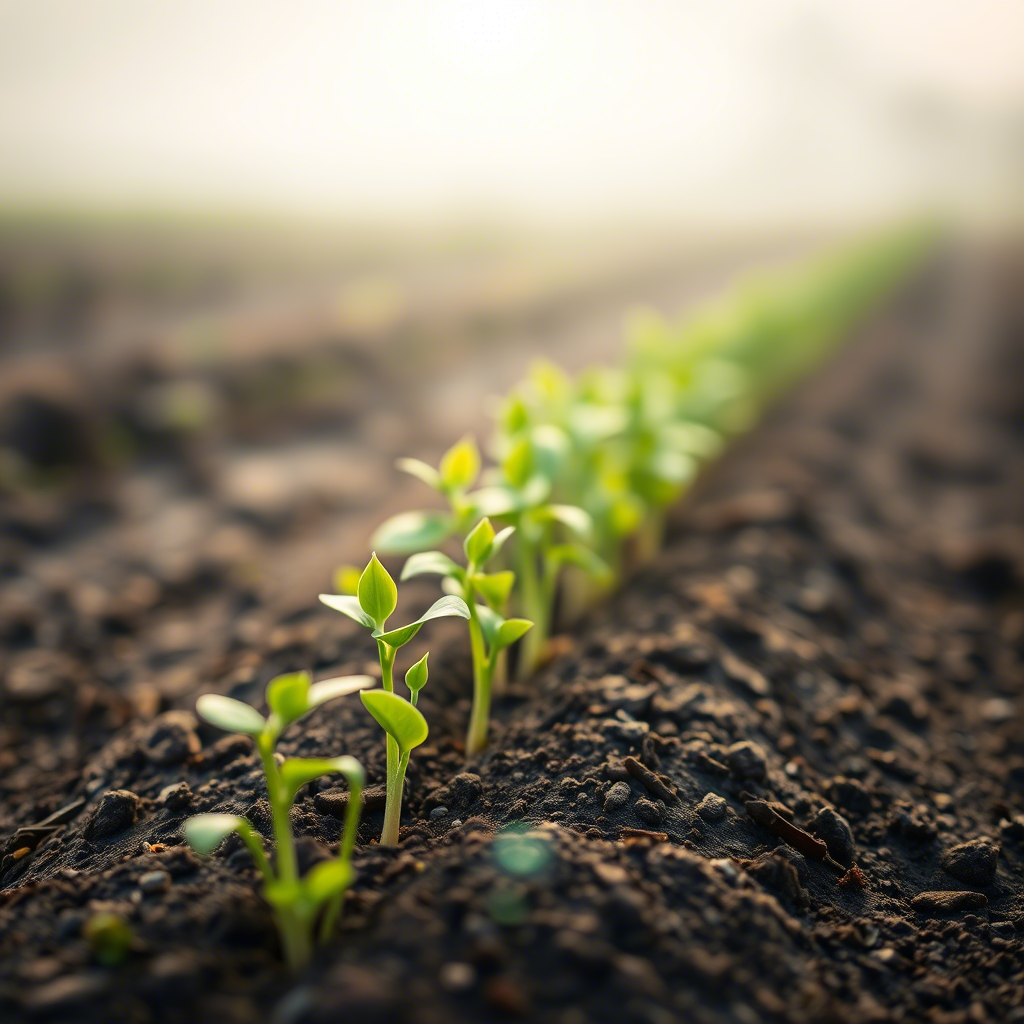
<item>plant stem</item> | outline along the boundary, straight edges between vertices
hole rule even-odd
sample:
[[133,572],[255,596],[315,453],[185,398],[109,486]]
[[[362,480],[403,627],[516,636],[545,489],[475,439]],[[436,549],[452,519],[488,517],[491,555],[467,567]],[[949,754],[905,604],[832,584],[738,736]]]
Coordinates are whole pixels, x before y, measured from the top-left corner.
[[490,657],[484,664],[480,673],[474,677],[474,696],[472,712],[467,734],[466,747],[467,756],[481,752],[486,746],[488,736],[493,674],[497,657]]
[[275,916],[286,960],[293,971],[307,963],[312,951],[310,922],[304,918],[297,906],[301,898],[297,859],[290,825],[288,797],[274,755],[275,735],[265,733],[259,738],[258,746],[266,777],[275,840],[277,880],[282,886],[295,892],[296,907],[275,906]]
[[[343,864],[351,864],[361,811],[362,797],[362,786],[351,786],[343,830],[339,845],[338,857]],[[321,923],[320,942],[325,944],[333,936],[337,922],[342,910],[346,892],[342,891],[332,898],[325,909]]]
[[387,786],[387,798],[384,822],[380,843],[381,846],[398,846],[398,841],[402,802],[402,794],[404,786],[404,779],[410,756],[408,752],[398,760],[394,774],[389,776]]
[[[473,667],[473,703],[466,744],[466,756],[479,752],[486,745],[487,727],[490,703],[490,667],[482,630],[476,609],[475,596],[471,585],[466,589],[467,603],[470,612],[469,627]],[[482,727],[479,720],[483,717]]]
[[[400,819],[402,796],[401,779],[396,793],[395,788],[399,762],[399,749],[396,741],[388,734],[386,738],[386,801],[384,825],[380,841],[381,845],[397,845],[398,837],[398,823]],[[382,687],[389,692],[394,692],[393,668],[397,651],[382,641],[378,640],[378,650],[382,673]]]

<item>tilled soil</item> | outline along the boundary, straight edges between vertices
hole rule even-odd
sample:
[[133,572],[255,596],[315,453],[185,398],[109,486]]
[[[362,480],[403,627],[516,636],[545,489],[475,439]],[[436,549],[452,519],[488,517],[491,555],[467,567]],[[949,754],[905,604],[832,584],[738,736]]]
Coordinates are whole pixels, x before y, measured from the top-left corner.
[[[297,979],[286,976],[248,852],[232,842],[202,863],[181,843],[186,816],[211,809],[247,814],[261,831],[270,828],[260,772],[249,741],[200,726],[189,709],[204,688],[256,702],[273,673],[306,665],[323,675],[366,670],[374,651],[352,623],[312,604],[269,618],[246,581],[194,568],[156,594],[142,571],[103,599],[74,585],[76,565],[52,566],[6,596],[2,801],[7,854],[0,869],[0,1006],[6,1019],[140,1022],[488,1022],[519,1018],[549,1024],[712,1022],[1024,1021],[1024,392],[1019,260],[962,255],[940,261],[715,467],[677,517],[666,552],[564,638],[546,670],[500,702],[492,749],[467,762],[461,748],[469,685],[468,651],[458,623],[436,623],[405,650],[410,662],[430,646],[432,678],[421,700],[433,732],[412,762],[400,848],[377,848],[381,809],[371,794],[356,855],[358,873],[338,939]],[[381,734],[354,700],[323,706],[281,743],[286,754],[355,753],[376,783],[384,771]],[[331,854],[345,794],[330,778],[306,788],[293,813],[305,865]],[[135,946],[121,964],[102,966],[81,932],[85,920],[107,909],[131,922]],[[149,609],[170,603],[182,612],[153,626]],[[413,604],[433,596],[425,586],[407,591]],[[202,599],[202,622],[186,615]]]

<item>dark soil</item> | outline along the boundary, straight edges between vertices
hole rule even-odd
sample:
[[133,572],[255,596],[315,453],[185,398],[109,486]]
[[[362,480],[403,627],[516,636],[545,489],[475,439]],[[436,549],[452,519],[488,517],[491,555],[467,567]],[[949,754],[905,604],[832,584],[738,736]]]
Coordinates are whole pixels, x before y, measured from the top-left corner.
[[[381,809],[367,809],[341,936],[298,979],[286,976],[248,852],[230,843],[201,863],[182,845],[181,826],[188,814],[216,809],[247,814],[260,830],[268,826],[260,772],[249,741],[198,725],[189,708],[204,689],[256,701],[273,673],[306,665],[320,675],[366,670],[374,651],[352,623],[313,604],[333,559],[326,525],[287,493],[266,517],[225,504],[168,502],[163,513],[197,517],[191,543],[155,554],[126,502],[104,512],[88,543],[61,547],[30,530],[24,509],[8,514],[2,601],[3,703],[0,794],[6,855],[0,872],[0,1011],[6,1021],[327,1024],[334,1021],[489,1022],[520,1018],[547,1024],[756,1022],[1024,1021],[1024,318],[1017,258],[965,255],[938,263],[715,467],[677,517],[665,554],[556,645],[560,653],[537,678],[501,701],[492,750],[466,762],[460,744],[468,709],[468,653],[459,624],[439,623],[406,650],[410,662],[430,645],[432,675],[421,701],[433,731],[412,762],[401,847],[378,849]],[[379,782],[384,764],[380,733],[354,700],[323,707],[281,744],[287,754],[355,753]],[[306,865],[330,854],[345,800],[327,779],[299,797],[293,819]],[[303,535],[305,599],[271,601],[239,567],[247,558],[286,573],[303,515],[319,540]],[[86,919],[108,909],[131,922],[133,946],[119,964],[104,966],[82,933]],[[158,505],[140,472],[134,500]],[[410,605],[432,597],[426,587],[408,590]]]

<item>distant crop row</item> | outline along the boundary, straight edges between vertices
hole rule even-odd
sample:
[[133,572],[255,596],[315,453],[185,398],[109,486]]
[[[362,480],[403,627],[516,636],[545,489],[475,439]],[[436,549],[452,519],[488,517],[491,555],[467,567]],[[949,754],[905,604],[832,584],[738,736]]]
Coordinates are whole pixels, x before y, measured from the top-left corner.
[[[205,695],[196,706],[201,716],[223,729],[253,735],[263,762],[272,812],[275,857],[268,859],[260,836],[246,819],[224,814],[198,815],[186,824],[186,837],[199,853],[210,854],[231,831],[245,842],[264,878],[264,895],[274,909],[286,958],[294,968],[307,961],[315,942],[331,938],[348,887],[365,772],[351,756],[321,759],[283,758],[274,749],[283,730],[323,701],[355,692],[386,735],[386,801],[381,844],[397,845],[405,775],[411,752],[427,738],[428,725],[416,702],[428,676],[426,655],[406,671],[404,697],[395,689],[394,670],[398,653],[430,619],[448,615],[466,619],[473,665],[473,703],[465,744],[469,756],[487,745],[492,694],[512,667],[521,679],[530,676],[545,657],[557,605],[565,622],[575,618],[661,549],[667,512],[729,439],[750,428],[777,393],[826,354],[870,306],[891,289],[922,251],[922,235],[901,233],[756,281],[697,316],[673,325],[652,312],[638,313],[629,322],[626,353],[619,365],[594,367],[573,378],[551,363],[538,363],[496,410],[497,427],[486,448],[491,463],[485,466],[476,442],[467,436],[446,452],[437,468],[412,458],[397,463],[441,496],[443,509],[402,512],[376,530],[373,544],[380,553],[409,555],[400,577],[438,575],[444,594],[416,621],[396,628],[387,624],[397,605],[397,585],[374,553],[365,569],[338,571],[337,594],[321,595],[321,602],[359,622],[377,643],[382,683],[362,675],[314,683],[305,672],[278,677],[266,689],[267,715],[228,697]],[[337,856],[300,878],[288,810],[303,785],[334,771],[346,777],[352,793]]]

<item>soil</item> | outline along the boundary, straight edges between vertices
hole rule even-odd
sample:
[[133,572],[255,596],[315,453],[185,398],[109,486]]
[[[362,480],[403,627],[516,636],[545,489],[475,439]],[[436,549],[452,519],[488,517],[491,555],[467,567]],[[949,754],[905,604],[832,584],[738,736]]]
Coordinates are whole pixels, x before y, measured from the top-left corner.
[[[379,849],[380,807],[367,806],[341,933],[298,978],[286,976],[248,852],[232,842],[201,862],[182,843],[185,817],[212,809],[246,814],[263,831],[268,825],[261,775],[249,741],[199,725],[191,711],[197,693],[212,690],[257,703],[271,675],[306,665],[320,677],[372,667],[373,651],[353,623],[313,604],[337,554],[327,499],[284,480],[273,504],[239,507],[238,491],[216,500],[163,491],[152,471],[134,470],[116,502],[76,489],[56,519],[22,499],[6,507],[2,628],[0,1007],[7,1021],[324,1024],[345,1021],[706,1024],[1024,1021],[1024,318],[1018,253],[946,253],[716,465],[675,517],[664,554],[556,643],[547,668],[498,702],[492,748],[467,761],[460,742],[468,712],[469,655],[458,623],[436,622],[403,652],[410,662],[431,648],[431,679],[421,699],[432,734],[412,760],[400,847]],[[381,734],[354,700],[323,706],[280,744],[285,754],[355,753],[376,783],[384,771]],[[343,791],[330,779],[308,786],[293,811],[305,866],[329,855],[339,833]],[[104,965],[82,932],[89,916],[109,909],[131,922],[131,949]],[[374,480],[343,526],[350,533],[378,514],[390,479]],[[263,578],[293,567],[299,583],[278,590]],[[410,610],[434,596],[426,584],[403,592]],[[194,468],[195,447],[182,446],[167,458]]]

